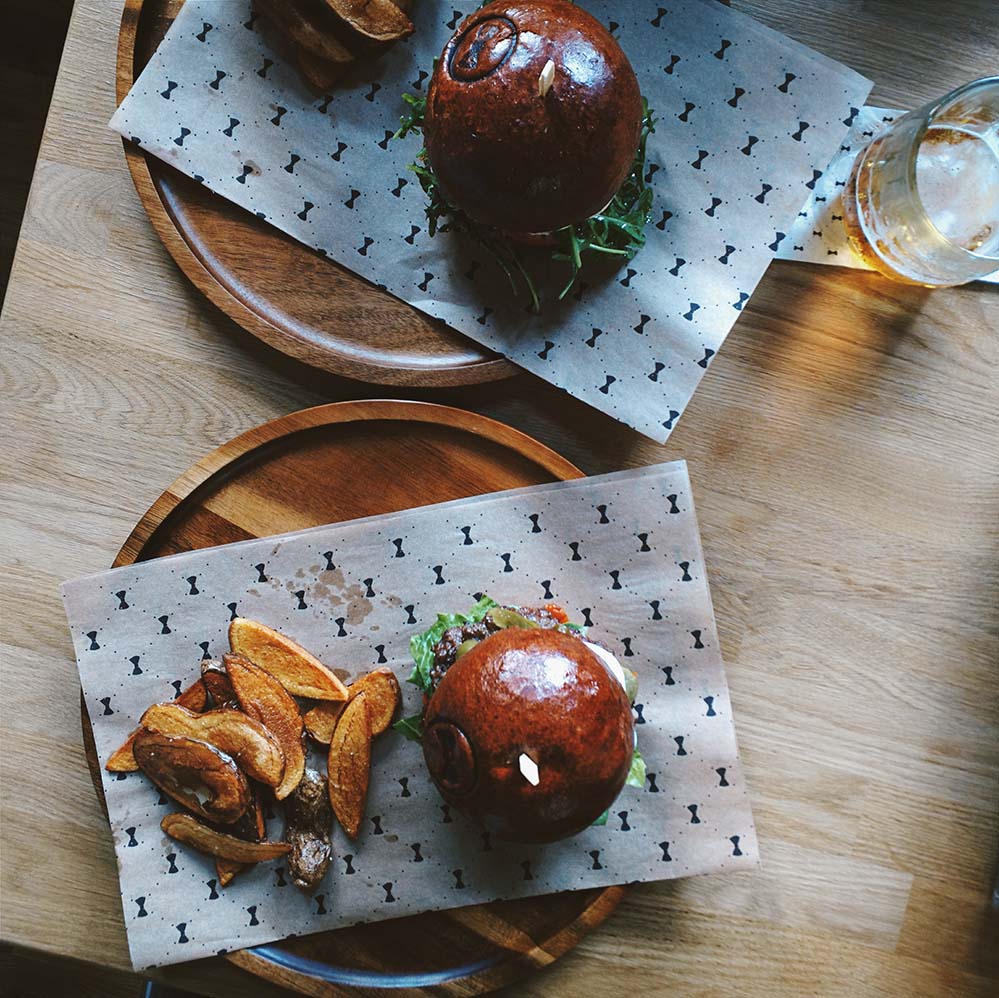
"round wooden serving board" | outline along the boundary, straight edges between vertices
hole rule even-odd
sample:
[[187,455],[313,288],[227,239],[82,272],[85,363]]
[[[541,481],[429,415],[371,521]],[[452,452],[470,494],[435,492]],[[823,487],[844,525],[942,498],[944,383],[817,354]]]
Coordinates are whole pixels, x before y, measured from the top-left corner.
[[[380,384],[435,387],[463,385],[503,379],[516,371],[510,363],[315,252],[125,140],[126,159],[139,197],[158,235],[183,272],[206,297],[250,333],[279,350],[309,364],[347,377]],[[116,99],[120,105],[181,7],[183,0],[126,0],[119,36],[116,79]]]
[[[190,550],[496,491],[583,476],[578,468],[539,442],[507,426],[472,413],[431,404],[396,401],[363,401],[332,404],[297,412],[258,427],[223,445],[188,470],[158,499],[137,524],[115,560],[114,567]],[[229,954],[226,958],[244,969],[299,993],[326,998],[349,996],[475,995],[496,989],[554,961],[609,915],[623,895],[624,887],[608,887],[456,909],[297,938]],[[89,765],[103,805],[100,772],[85,708],[83,725]]]

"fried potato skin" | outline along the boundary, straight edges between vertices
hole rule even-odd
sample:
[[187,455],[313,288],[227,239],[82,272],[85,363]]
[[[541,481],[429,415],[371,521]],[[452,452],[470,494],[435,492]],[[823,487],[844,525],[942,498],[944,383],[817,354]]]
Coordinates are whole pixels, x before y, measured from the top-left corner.
[[275,790],[275,796],[280,800],[285,799],[301,781],[305,766],[303,739],[304,726],[298,706],[279,681],[268,672],[239,655],[225,654],[224,662],[235,692],[244,712],[262,724],[278,742],[284,755],[285,767],[283,778]]
[[203,659],[201,665],[202,681],[206,689],[214,709],[240,709],[239,705],[223,663],[216,659]]
[[330,744],[328,763],[329,794],[334,813],[349,838],[356,840],[364,814],[370,773],[371,731],[365,694],[361,693],[349,702],[338,722]]
[[[126,740],[109,758],[105,766],[106,770],[112,772],[133,772],[139,768],[134,756],[132,748],[134,740],[142,728],[138,726]],[[207,691],[200,677],[188,687],[172,702],[195,712],[200,712],[204,710],[207,704]]]
[[[349,700],[363,691],[367,697],[372,737],[384,733],[392,723],[401,699],[401,692],[398,681],[392,671],[383,666],[361,677],[348,687]],[[316,741],[327,746],[330,742],[337,722],[346,704],[331,702],[320,702],[303,716],[307,733]]]
[[[251,786],[252,798],[251,805],[241,818],[230,827],[217,830],[249,842],[261,842],[266,836],[266,828],[264,812],[260,793]],[[225,887],[234,879],[236,875],[254,864],[241,862],[217,856],[215,862],[219,887]]]
[[347,689],[335,674],[314,656],[288,637],[259,622],[243,618],[235,618],[229,625],[229,640],[233,653],[241,656],[269,673],[282,684],[290,694],[312,699],[341,701],[347,699]]
[[171,736],[183,736],[204,741],[231,757],[247,776],[270,787],[279,786],[285,770],[284,754],[278,741],[260,722],[238,710],[223,709],[197,714],[175,704],[159,704],[148,708],[140,721],[141,727],[156,733]]
[[245,864],[271,860],[287,854],[292,847],[286,842],[249,842],[231,835],[214,830],[191,815],[182,813],[174,813],[164,817],[161,822],[161,829],[172,838],[206,854]]
[[399,5],[390,0],[325,0],[326,6],[343,22],[351,29],[363,38],[378,42],[393,42],[409,36],[414,30],[414,26]]
[[[140,768],[162,791],[199,816],[221,824],[230,824],[238,820],[250,805],[250,788],[245,776],[239,769],[233,759],[208,743],[193,738],[162,735],[144,729],[136,736],[133,746],[136,760]],[[207,792],[207,799],[202,800],[198,792]]]

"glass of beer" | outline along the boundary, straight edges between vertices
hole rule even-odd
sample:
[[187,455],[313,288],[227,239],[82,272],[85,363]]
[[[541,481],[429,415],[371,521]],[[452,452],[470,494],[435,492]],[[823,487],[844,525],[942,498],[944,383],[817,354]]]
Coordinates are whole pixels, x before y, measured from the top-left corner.
[[859,155],[844,192],[844,221],[852,250],[872,268],[898,281],[933,287],[952,286],[970,282],[999,270],[999,76],[976,80],[915,111],[902,115],[875,137]]

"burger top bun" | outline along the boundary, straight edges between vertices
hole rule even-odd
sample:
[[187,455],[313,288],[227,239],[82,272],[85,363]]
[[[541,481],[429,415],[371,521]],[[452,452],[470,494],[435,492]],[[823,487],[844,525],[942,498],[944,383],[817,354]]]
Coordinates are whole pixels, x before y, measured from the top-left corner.
[[633,714],[624,688],[597,656],[581,640],[554,630],[509,628],[488,637],[462,656],[445,674],[424,712],[423,750],[430,774],[445,800],[459,810],[478,819],[499,837],[515,841],[541,843],[572,835],[591,824],[613,803],[627,778],[634,750]]
[[428,93],[424,138],[430,162],[445,199],[479,222],[516,234],[547,232],[580,222],[604,208],[624,182],[638,147],[643,113],[639,86],[630,62],[608,30],[585,10],[566,0],[498,0],[468,17],[447,44],[435,70]]

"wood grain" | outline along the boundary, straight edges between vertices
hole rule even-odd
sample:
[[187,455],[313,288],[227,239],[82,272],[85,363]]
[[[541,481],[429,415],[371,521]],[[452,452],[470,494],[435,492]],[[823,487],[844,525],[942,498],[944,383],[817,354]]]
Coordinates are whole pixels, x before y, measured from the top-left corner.
[[[581,471],[561,456],[514,429],[475,414],[438,405],[395,401],[365,401],[333,404],[300,411],[256,427],[221,446],[179,477],[139,520],[114,561],[114,567],[189,550],[550,481],[580,478]],[[413,983],[415,974],[441,975],[432,993],[465,996],[494,990],[554,961],[615,909],[625,888],[612,887],[434,913],[279,942],[265,949],[230,953],[228,960],[260,977],[299,992],[331,998],[383,994],[386,986],[402,998],[412,998],[429,993]],[[369,987],[332,984],[277,961],[270,952],[282,959],[308,958],[345,977],[350,972],[375,972],[383,984]],[[95,791],[104,806],[100,770],[87,711],[80,698],[85,747]],[[474,973],[459,969],[478,966]]]
[[[379,384],[449,386],[487,382],[510,377],[516,370],[509,362],[315,252],[124,140],[124,153],[135,187],[157,234],[182,271],[209,300],[250,333],[296,359],[337,374]],[[117,47],[116,98],[120,104],[182,5],[176,0],[126,0]]]
[[[551,967],[505,990],[505,995],[609,998],[623,993],[801,998],[983,996],[995,993],[999,945],[988,899],[996,875],[999,699],[999,289],[977,286],[928,292],[855,271],[779,262],[769,270],[665,448],[656,446],[530,376],[472,388],[405,394],[474,409],[532,434],[592,474],[684,456],[689,462],[740,742],[761,839],[763,871],[633,888],[609,921]],[[0,682],[0,885],[4,939],[120,969],[129,968],[113,853],[85,764],[78,724],[78,681],[57,585],[107,565],[142,514],[178,473],[216,445],[284,412],[370,393],[370,389],[306,367],[267,348],[207,303],[178,270],[151,228],[106,123],[114,108],[114,57],[120,11],[105,0],[77,0],[1,324],[4,422]],[[736,0],[733,5],[877,80],[872,102],[912,107],[999,65],[999,8],[989,0],[817,3],[800,0]],[[198,993],[229,998],[269,998],[278,994],[231,965],[200,962],[171,970],[170,980]],[[35,773],[44,773],[52,790],[40,805]]]

